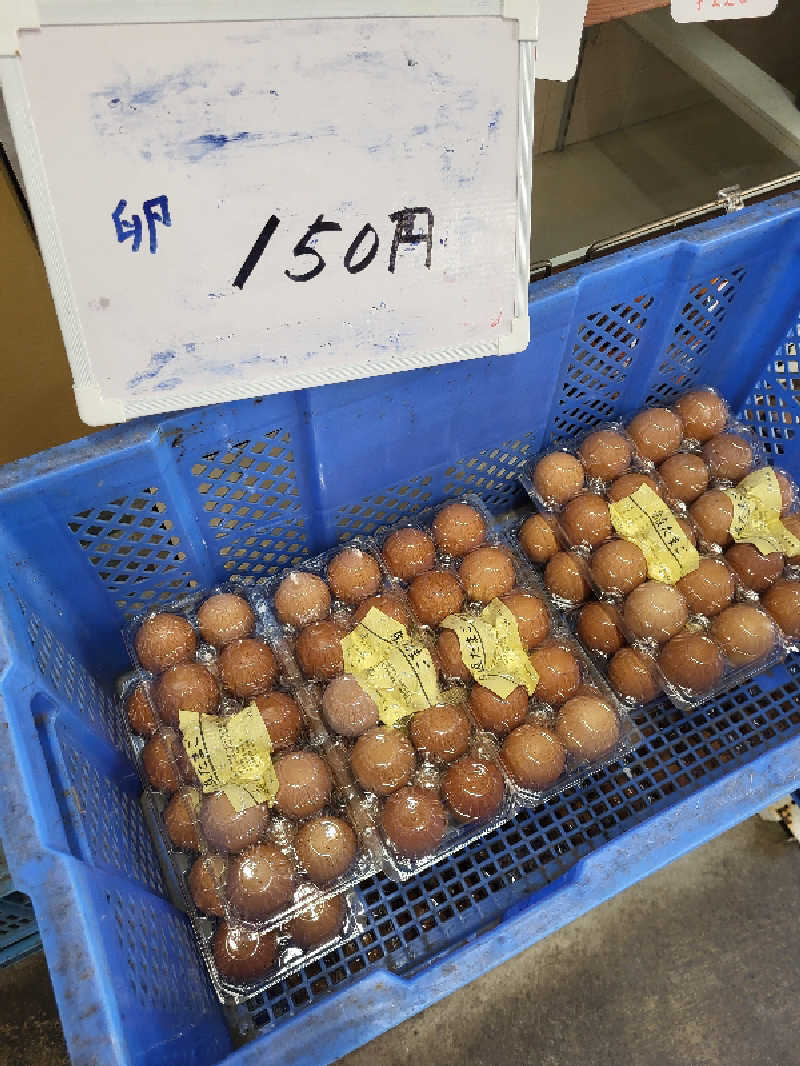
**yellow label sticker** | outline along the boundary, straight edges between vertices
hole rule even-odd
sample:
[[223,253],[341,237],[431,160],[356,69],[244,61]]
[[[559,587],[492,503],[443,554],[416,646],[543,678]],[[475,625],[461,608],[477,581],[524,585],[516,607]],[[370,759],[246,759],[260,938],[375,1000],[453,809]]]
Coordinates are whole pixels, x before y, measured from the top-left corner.
[[612,525],[621,538],[637,545],[645,555],[649,578],[668,584],[673,584],[698,568],[700,560],[699,554],[679,525],[676,518],[661,498],[647,485],[642,485],[633,494],[609,505]]
[[780,519],[782,504],[781,490],[775,471],[771,468],[763,468],[752,473],[742,480],[734,489],[726,490],[733,503],[733,519],[731,525],[731,535],[736,542],[753,544],[764,556],[776,551],[789,556],[800,554],[800,541],[787,528]]
[[440,625],[456,632],[463,661],[476,681],[503,700],[517,687],[525,686],[529,696],[533,695],[539,678],[522,644],[515,615],[498,599],[494,599],[479,615],[462,614],[449,616]]
[[273,803],[278,789],[277,777],[271,760],[272,742],[257,706],[252,704],[231,716],[224,716],[185,711],[179,711],[179,726],[187,754],[198,777],[203,792],[224,791],[237,811],[262,802]]
[[341,642],[345,672],[353,675],[376,703],[382,723],[390,725],[440,701],[436,671],[430,652],[421,642],[410,637],[405,627],[372,606],[363,619]]

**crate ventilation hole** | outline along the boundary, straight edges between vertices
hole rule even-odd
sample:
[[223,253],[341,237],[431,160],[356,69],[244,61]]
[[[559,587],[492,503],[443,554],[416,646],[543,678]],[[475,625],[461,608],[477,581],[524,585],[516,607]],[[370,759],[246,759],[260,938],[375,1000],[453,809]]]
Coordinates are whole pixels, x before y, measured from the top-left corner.
[[777,350],[768,375],[757,383],[743,413],[743,418],[753,431],[761,437],[766,455],[775,460],[784,454],[787,444],[797,439],[797,435],[800,428],[800,318],[798,318]]

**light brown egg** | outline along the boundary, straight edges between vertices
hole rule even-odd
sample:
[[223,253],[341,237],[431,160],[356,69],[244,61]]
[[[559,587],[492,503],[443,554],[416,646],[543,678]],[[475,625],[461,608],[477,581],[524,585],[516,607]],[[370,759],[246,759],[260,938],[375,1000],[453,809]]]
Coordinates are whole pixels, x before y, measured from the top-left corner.
[[357,851],[357,842],[355,834],[350,825],[341,818],[330,816],[319,816],[301,825],[295,837],[294,846],[298,860],[305,870],[310,880],[318,885],[324,885],[343,875],[352,867]]
[[201,851],[201,842],[199,812],[202,796],[199,789],[191,787],[185,787],[176,792],[172,797],[164,812],[164,821],[168,836],[175,847],[185,851]]
[[570,552],[560,551],[549,561],[545,570],[544,578],[546,586],[553,595],[568,603],[577,605],[586,600],[591,593],[591,586],[587,577],[587,567],[583,561]]
[[486,535],[485,521],[479,511],[470,505],[456,502],[444,506],[436,515],[432,524],[433,539],[438,550],[448,556],[460,557],[478,548],[484,543]]
[[611,596],[625,596],[647,579],[647,561],[639,546],[615,537],[594,550],[590,559],[590,571],[592,579],[601,593]]
[[763,592],[780,577],[784,567],[784,556],[777,551],[764,556],[755,546],[748,543],[736,543],[725,552],[725,560],[745,588],[758,592]]
[[703,442],[724,431],[728,416],[726,404],[719,395],[710,389],[698,389],[685,394],[676,401],[675,408],[683,423],[685,436],[690,439]]
[[556,451],[541,458],[536,465],[533,475],[533,483],[538,493],[548,505],[560,507],[579,494],[584,486],[584,469],[579,460],[566,452]]
[[378,595],[365,599],[354,613],[353,618],[354,624],[362,621],[373,607],[388,617],[399,623],[408,629],[412,622],[412,616],[405,599],[400,593],[390,593]]
[[285,815],[300,819],[307,818],[321,811],[330,800],[333,783],[331,772],[323,757],[311,751],[298,751],[283,755],[275,762],[274,767],[278,782],[278,789],[275,802],[276,808]]
[[511,612],[515,617],[521,642],[525,649],[529,650],[541,643],[550,632],[550,622],[549,613],[546,605],[537,595],[521,590],[513,590],[501,597],[501,601]]
[[661,496],[662,490],[655,480],[647,475],[639,473],[628,473],[616,479],[610,487],[607,494],[608,499],[613,502],[617,502],[632,495],[643,485],[647,485],[652,491]]
[[266,694],[255,697],[253,701],[258,709],[270,737],[273,752],[277,752],[293,747],[304,733],[304,719],[298,704],[286,693],[275,690]]
[[515,577],[513,562],[509,552],[504,548],[486,545],[476,549],[464,557],[459,568],[459,577],[469,600],[476,602],[486,603],[509,592],[514,585]]
[[337,937],[344,926],[346,915],[345,897],[342,895],[313,903],[299,912],[289,923],[287,929],[295,943],[306,951],[313,949]]
[[247,638],[227,644],[220,653],[219,662],[221,680],[224,687],[234,695],[243,698],[249,698],[265,693],[273,686],[278,674],[278,664],[275,656],[268,644],[260,638]]
[[255,626],[255,615],[247,601],[241,596],[231,593],[219,593],[212,596],[201,604],[197,612],[197,622],[202,639],[213,646],[220,648],[232,640],[245,638],[252,634]]
[[519,541],[523,551],[530,560],[538,565],[545,565],[560,549],[560,537],[557,520],[554,516],[532,515],[524,522],[519,532]]
[[[792,536],[800,542],[800,512],[788,514],[782,518],[782,523]],[[800,563],[800,552],[795,555],[787,555],[786,561],[794,565]]]
[[504,796],[504,781],[501,773],[495,764],[483,759],[466,757],[450,765],[444,775],[441,786],[441,796],[459,822],[473,822],[486,821],[495,815],[501,808]]
[[689,453],[677,453],[660,464],[659,473],[672,499],[688,504],[693,502],[707,490],[709,482],[709,470],[702,457]]
[[683,431],[681,419],[673,412],[665,408],[651,408],[641,412],[634,417],[628,427],[628,432],[633,441],[640,456],[644,459],[659,464],[679,450]]
[[432,539],[424,530],[408,527],[395,530],[389,535],[384,543],[382,552],[385,565],[389,573],[403,581],[410,581],[419,574],[431,569],[435,564],[435,547]]
[[343,675],[332,680],[326,687],[322,701],[322,712],[326,722],[335,733],[354,738],[379,723],[379,710],[377,705],[354,677]]
[[275,593],[273,601],[275,612],[281,623],[295,627],[304,626],[316,621],[321,621],[329,616],[331,607],[331,597],[329,588],[325,581],[317,575],[303,571],[292,571],[282,580]]
[[602,497],[593,493],[583,493],[569,502],[564,508],[560,517],[561,528],[568,543],[573,547],[582,546],[590,548],[597,547],[613,535],[609,506]]
[[795,489],[788,475],[779,470],[775,470],[775,474],[779,487],[781,495],[781,516],[784,516],[790,512],[794,502]]
[[724,433],[712,438],[703,445],[702,453],[710,472],[711,477],[737,482],[747,475],[753,467],[753,452],[750,442],[743,436],[728,433]]
[[295,644],[295,654],[301,669],[306,677],[322,680],[331,679],[343,672],[344,666],[341,642],[348,633],[347,627],[341,623],[330,620],[323,620],[304,627],[298,635]]
[[697,538],[691,523],[686,519],[678,515],[672,515],[688,541],[695,548],[697,544]]
[[137,630],[134,643],[137,656],[144,669],[158,673],[178,663],[188,661],[194,657],[197,647],[197,639],[191,624],[183,616],[171,613],[157,613],[146,619]]
[[199,714],[211,714],[218,710],[220,695],[217,681],[205,666],[195,661],[176,664],[169,668],[153,683],[152,695],[162,721],[169,725],[179,726],[179,711],[195,712]]
[[711,617],[726,607],[732,602],[735,592],[735,583],[733,575],[721,560],[710,558],[701,558],[698,568],[677,582],[676,587],[685,598],[691,612]]
[[238,852],[261,839],[264,835],[269,821],[269,809],[266,803],[250,806],[241,811],[236,810],[224,792],[220,791],[205,796],[202,801],[199,814],[201,828],[205,838],[213,849],[220,852]]
[[351,754],[351,768],[358,782],[364,790],[383,796],[395,791],[409,782],[416,768],[416,759],[412,745],[403,731],[384,726],[377,726],[359,737]]
[[528,712],[528,697],[526,689],[522,686],[518,686],[504,699],[483,686],[475,684],[470,691],[469,702],[474,719],[481,728],[489,730],[500,735],[504,735],[523,722]]
[[176,730],[164,725],[146,743],[142,751],[142,763],[147,777],[154,789],[170,794],[174,792],[184,784],[194,783],[196,776],[183,746],[180,736]]
[[223,918],[226,912],[225,898],[228,875],[228,862],[223,856],[215,854],[207,854],[196,859],[189,872],[188,881],[191,897],[198,910],[207,915]]
[[357,604],[368,597],[375,595],[381,585],[381,573],[377,561],[368,553],[357,547],[348,547],[337,554],[329,563],[327,569],[328,584],[334,597],[350,604]]
[[755,662],[765,656],[774,647],[776,640],[776,632],[772,621],[768,614],[748,604],[733,604],[715,617],[711,625],[710,634],[719,645],[726,659],[734,666],[741,666]]
[[620,477],[629,470],[631,459],[631,450],[629,442],[622,434],[612,430],[599,430],[590,434],[580,445],[579,455],[587,475],[591,478],[610,480]]
[[629,647],[623,647],[614,655],[609,664],[608,673],[609,682],[616,692],[624,699],[643,704],[650,702],[660,693],[661,687],[652,660],[644,653]]
[[523,788],[538,791],[546,789],[556,782],[564,770],[566,754],[562,745],[550,732],[528,723],[521,725],[506,737],[501,748],[501,759],[507,771],[514,781]]
[[437,651],[441,673],[445,677],[468,681],[472,675],[463,660],[458,637],[454,631],[447,629],[440,629],[437,638]]
[[556,643],[551,643],[536,649],[530,654],[530,661],[539,676],[533,699],[558,707],[575,694],[581,683],[581,679],[579,663],[572,652]]
[[622,629],[622,620],[617,609],[609,604],[596,601],[592,601],[582,607],[578,617],[577,632],[585,646],[595,653],[606,655],[612,655],[625,645],[625,640]]
[[149,691],[149,682],[141,682],[131,691],[126,703],[126,711],[130,728],[139,735],[149,737],[155,733],[159,726],[159,721],[152,706]]
[[733,519],[733,504],[729,496],[722,490],[712,489],[700,496],[691,506],[689,510],[690,516],[701,538],[710,544],[715,544],[725,547],[731,542],[730,529]]
[[409,725],[409,735],[417,751],[423,755],[437,762],[449,763],[465,754],[469,746],[471,728],[469,720],[464,712],[459,706],[448,704],[441,704],[424,709],[413,716]]
[[652,641],[661,644],[677,634],[684,626],[688,619],[688,605],[681,593],[673,586],[656,581],[649,581],[638,587],[626,598],[623,610],[623,619],[628,630],[633,638]]
[[800,635],[800,581],[782,580],[773,585],[762,598],[762,604],[786,636],[795,641]]
[[619,724],[614,710],[605,702],[596,698],[578,696],[567,701],[559,711],[555,727],[555,735],[567,752],[582,760],[591,760],[596,759],[610,751],[617,742],[619,735]]
[[447,829],[447,815],[437,793],[432,789],[411,786],[400,789],[388,797],[381,811],[381,824],[386,837],[401,856],[408,858],[419,858],[435,851],[441,842]]
[[675,686],[692,694],[701,695],[712,689],[720,680],[724,671],[724,660],[721,652],[716,643],[703,633],[685,630],[671,639],[660,651],[657,662],[664,676]]
[[464,601],[464,591],[456,576],[449,571],[439,570],[432,570],[415,577],[409,588],[408,595],[412,610],[418,621],[424,625],[437,626],[447,617],[460,611]]
[[212,945],[212,952],[217,969],[222,976],[237,983],[247,983],[255,981],[265,976],[275,964],[278,953],[277,937],[274,931],[262,931],[249,926],[238,925],[222,921],[215,930]]
[[275,911],[291,902],[294,893],[296,872],[292,861],[271,843],[260,843],[251,846],[232,859],[228,874],[229,897],[232,909],[246,919],[252,921],[259,921],[270,917]]

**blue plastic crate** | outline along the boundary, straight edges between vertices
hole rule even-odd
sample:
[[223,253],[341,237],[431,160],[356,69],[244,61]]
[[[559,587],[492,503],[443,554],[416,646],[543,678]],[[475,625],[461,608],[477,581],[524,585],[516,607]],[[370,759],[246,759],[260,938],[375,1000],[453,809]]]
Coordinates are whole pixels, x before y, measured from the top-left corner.
[[523,461],[546,442],[705,382],[718,386],[763,438],[771,455],[800,475],[798,334],[800,309],[800,195],[783,197],[539,282],[530,291],[533,340],[525,353],[193,411],[114,429],[0,471],[0,551],[7,567],[0,595],[0,827],[16,886],[33,900],[71,1054],[76,1063],[196,1064],[328,1061],[473,978],[675,856],[792,789],[800,775],[800,661],[796,658],[686,716],[659,702],[636,715],[644,740],[635,753],[401,886],[380,877],[360,886],[368,924],[359,936],[224,1018],[204,976],[185,917],[169,903],[114,709],[114,678],[127,665],[118,627],[126,614],[234,573],[252,581],[335,542],[465,490],[475,490],[499,511],[522,500],[515,477]]

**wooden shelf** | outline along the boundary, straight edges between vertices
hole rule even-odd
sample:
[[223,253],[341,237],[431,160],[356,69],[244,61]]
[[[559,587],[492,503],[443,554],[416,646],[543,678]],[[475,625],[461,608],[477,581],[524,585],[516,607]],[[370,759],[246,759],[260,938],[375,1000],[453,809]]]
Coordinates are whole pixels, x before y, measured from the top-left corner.
[[669,0],[589,0],[585,22],[586,26],[593,25],[655,8],[668,6]]

